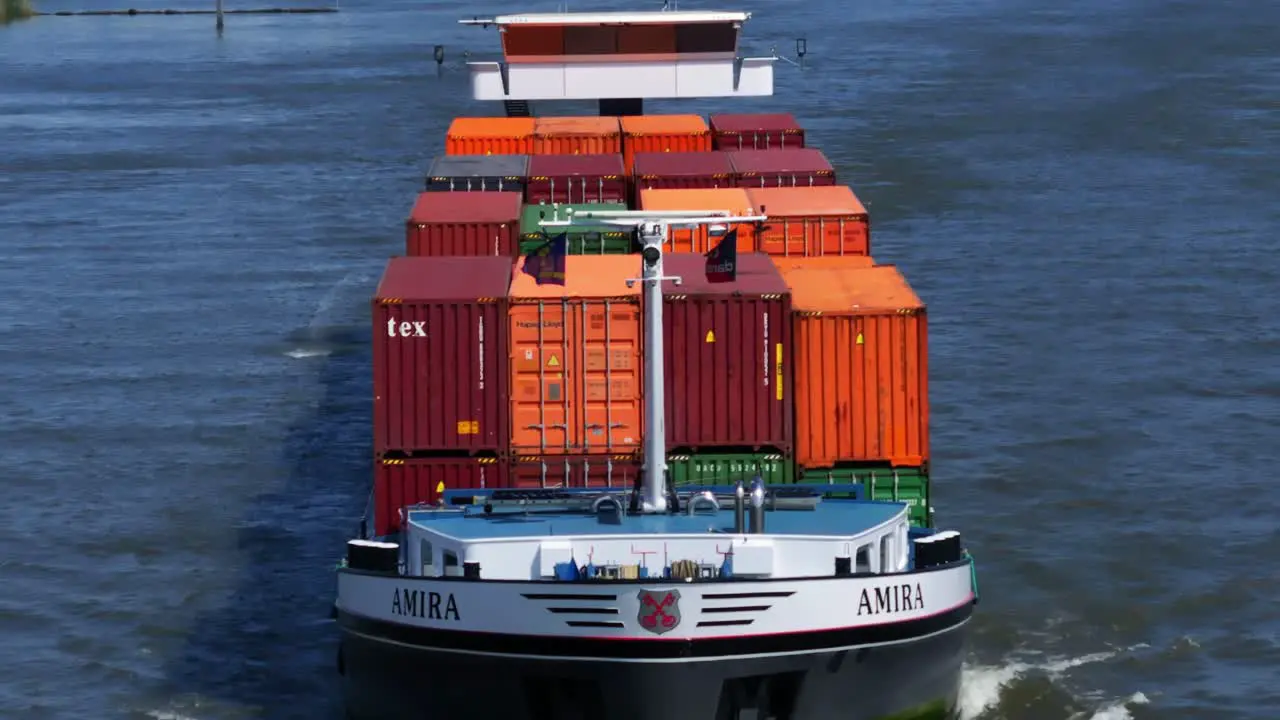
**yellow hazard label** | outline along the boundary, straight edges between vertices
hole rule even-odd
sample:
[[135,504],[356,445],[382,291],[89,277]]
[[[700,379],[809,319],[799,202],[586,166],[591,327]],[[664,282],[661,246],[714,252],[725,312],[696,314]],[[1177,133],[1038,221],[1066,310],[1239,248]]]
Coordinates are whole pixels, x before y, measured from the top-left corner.
[[474,435],[479,433],[479,422],[476,420],[457,421],[457,434],[462,435]]
[[441,481],[437,484],[436,493],[439,494],[443,493],[446,489],[445,482]]
[[783,399],[783,346],[780,342],[775,345],[775,375],[776,399],[780,401]]
[[706,343],[715,343],[715,336],[713,330],[709,330],[706,335],[705,340]]
[[546,367],[560,367],[560,362],[555,354],[551,354],[546,363]]
[[858,333],[856,337],[855,344],[858,345],[864,345],[864,338],[862,333]]

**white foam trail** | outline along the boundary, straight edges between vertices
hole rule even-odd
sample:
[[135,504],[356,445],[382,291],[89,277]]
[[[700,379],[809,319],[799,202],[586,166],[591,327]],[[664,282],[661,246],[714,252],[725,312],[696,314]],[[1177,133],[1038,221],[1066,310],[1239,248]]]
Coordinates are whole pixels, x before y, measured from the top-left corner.
[[285,353],[286,356],[295,359],[300,359],[316,357],[323,357],[331,354],[331,350],[314,349],[296,348]]
[[1132,720],[1132,716],[1129,711],[1129,705],[1143,705],[1149,703],[1149,699],[1141,692],[1136,692],[1126,700],[1098,710],[1090,717],[1090,720]]
[[[967,664],[963,667],[959,705],[961,720],[974,720],[998,705],[1002,689],[1015,679],[1031,671],[1043,672],[1053,677],[1059,676],[1072,669],[1085,665],[1109,660],[1148,645],[1140,644],[1131,647],[1089,654],[1074,658],[1057,659],[1039,663],[1012,661],[999,666],[972,666]],[[1090,720],[1126,720],[1128,716],[1124,703],[1117,706],[1124,715],[1096,715]],[[1137,693],[1125,703],[1144,703],[1148,700],[1141,693]],[[1116,708],[1108,708],[1101,712],[1111,711]]]
[[149,716],[158,720],[196,720],[195,718],[177,713],[169,711],[152,710],[145,713]]

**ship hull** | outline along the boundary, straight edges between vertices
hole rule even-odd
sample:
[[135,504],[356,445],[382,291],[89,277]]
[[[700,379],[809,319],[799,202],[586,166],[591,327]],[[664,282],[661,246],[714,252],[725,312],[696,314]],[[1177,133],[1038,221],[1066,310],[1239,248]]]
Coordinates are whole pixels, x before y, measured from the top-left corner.
[[914,634],[906,627],[894,641],[792,653],[755,653],[681,661],[558,658],[444,650],[415,643],[412,635],[400,636],[393,624],[367,623],[340,613],[343,628],[339,661],[349,717],[358,720],[465,720],[469,718],[498,717],[509,720],[904,720],[952,718],[958,697],[969,606],[948,614],[946,627],[931,623]]

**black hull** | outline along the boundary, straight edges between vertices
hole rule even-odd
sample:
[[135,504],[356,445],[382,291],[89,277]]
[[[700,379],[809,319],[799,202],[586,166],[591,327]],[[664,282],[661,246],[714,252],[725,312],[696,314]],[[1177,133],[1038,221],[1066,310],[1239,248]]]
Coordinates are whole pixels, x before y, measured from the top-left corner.
[[463,720],[491,718],[510,720],[929,720],[953,717],[958,695],[968,612],[956,624],[913,639],[848,650],[819,650],[800,654],[745,656],[699,661],[637,662],[497,656],[446,652],[369,634],[367,626],[356,630],[344,622],[339,668],[343,678],[349,717],[359,720]]

